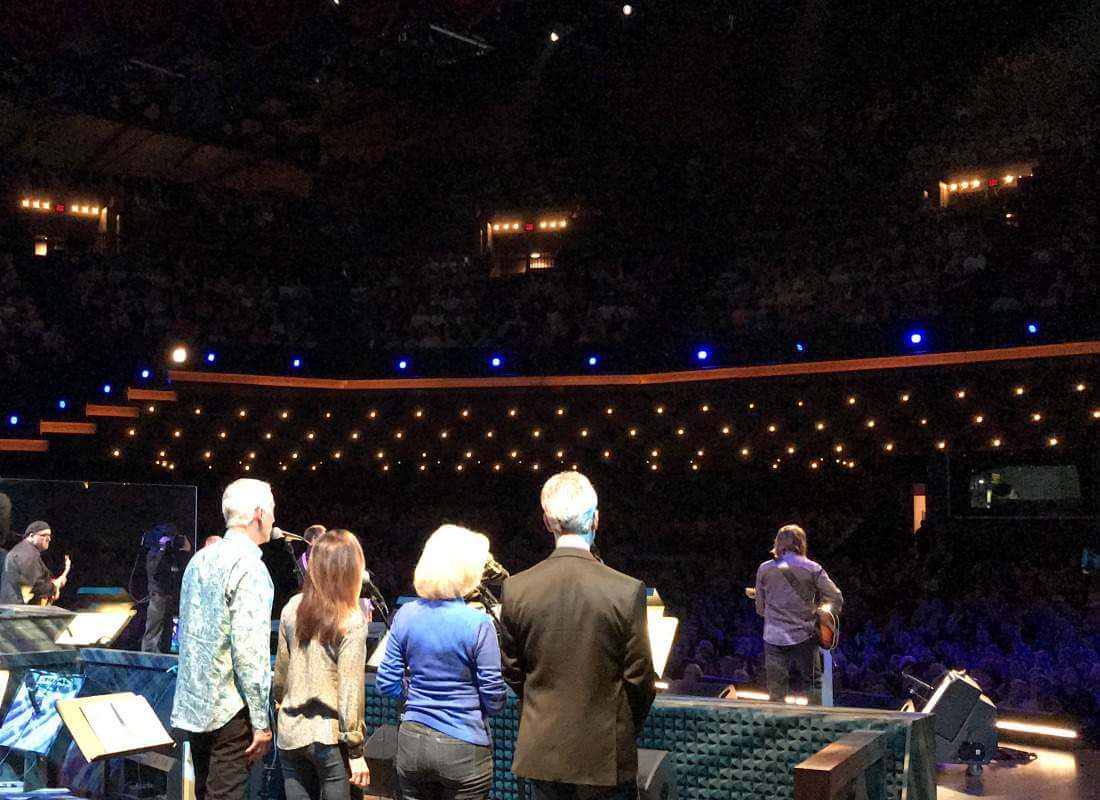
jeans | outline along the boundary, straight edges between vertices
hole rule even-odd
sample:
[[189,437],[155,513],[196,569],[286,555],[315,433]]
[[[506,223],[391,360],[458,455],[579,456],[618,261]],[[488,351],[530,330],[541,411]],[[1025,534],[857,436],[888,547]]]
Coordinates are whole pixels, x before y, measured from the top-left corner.
[[774,702],[783,702],[788,693],[792,674],[798,675],[798,687],[805,690],[810,704],[820,705],[821,697],[821,678],[822,670],[821,657],[816,637],[812,637],[804,642],[788,646],[773,645],[765,642],[765,669],[769,699]]
[[151,592],[148,600],[145,629],[141,646],[142,652],[167,652],[165,637],[165,622],[171,618],[177,596],[173,594],[164,594],[157,592]]
[[344,752],[340,746],[314,743],[305,747],[279,751],[287,800],[343,800],[349,800],[351,793],[349,779],[350,775]]
[[247,763],[244,754],[253,737],[247,705],[225,725],[213,731],[198,733],[175,729],[174,733],[177,741],[190,741],[195,777],[195,792],[197,800],[244,800],[250,767]]
[[492,786],[492,747],[468,743],[416,722],[404,722],[400,725],[395,767],[403,800],[485,800]]
[[562,783],[528,779],[525,782],[528,788],[526,800],[636,800],[638,793],[637,782],[633,781],[617,786],[598,786]]

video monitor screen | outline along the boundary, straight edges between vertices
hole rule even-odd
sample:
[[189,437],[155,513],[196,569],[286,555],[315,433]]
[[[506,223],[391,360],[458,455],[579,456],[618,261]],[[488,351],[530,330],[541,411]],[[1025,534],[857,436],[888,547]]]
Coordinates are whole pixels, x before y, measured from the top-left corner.
[[0,747],[44,755],[48,753],[63,724],[55,706],[57,701],[76,697],[84,685],[85,675],[35,671],[28,671],[18,688],[0,729]]
[[1082,488],[1078,467],[1074,464],[1007,464],[971,470],[969,477],[969,507],[972,511],[994,515],[1027,516],[1038,514],[1071,513],[1082,508]]

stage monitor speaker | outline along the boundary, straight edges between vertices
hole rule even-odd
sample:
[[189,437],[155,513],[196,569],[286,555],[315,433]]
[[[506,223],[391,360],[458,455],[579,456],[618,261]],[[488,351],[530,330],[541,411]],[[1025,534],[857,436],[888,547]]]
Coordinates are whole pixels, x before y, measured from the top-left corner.
[[976,683],[962,671],[951,670],[947,673],[922,711],[935,714],[936,760],[940,763],[965,763],[971,765],[987,764],[994,756],[998,742],[996,726],[997,714],[996,707]]
[[398,791],[395,764],[399,728],[395,725],[384,725],[377,728],[365,742],[363,750],[364,758],[370,771],[370,785],[363,790],[365,795],[393,798],[397,797]]
[[639,800],[678,800],[678,795],[675,768],[668,751],[644,749],[638,749],[638,764],[637,783]]

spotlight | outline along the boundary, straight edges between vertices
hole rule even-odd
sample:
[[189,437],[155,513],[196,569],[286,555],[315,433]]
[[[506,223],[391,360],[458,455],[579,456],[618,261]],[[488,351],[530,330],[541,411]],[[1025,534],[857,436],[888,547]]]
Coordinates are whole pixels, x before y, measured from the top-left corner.
[[704,362],[708,360],[710,354],[708,350],[704,348],[699,348],[695,354],[696,360],[700,362]]
[[622,5],[622,12],[624,16],[631,16],[634,10],[632,5],[628,4]]
[[176,346],[171,352],[171,359],[174,364],[182,364],[186,362],[188,358],[188,352],[185,346]]
[[805,352],[805,344],[802,342],[796,342],[795,346],[795,350],[800,353]]
[[590,355],[587,360],[588,365],[591,367],[596,367],[599,362],[598,356],[594,355]]
[[493,356],[490,360],[490,364],[492,368],[499,368],[503,362],[501,356]]
[[560,36],[556,31],[552,31],[549,36],[551,43],[556,43],[560,40]]
[[908,340],[911,346],[920,346],[924,341],[924,333],[919,330],[913,330],[908,335]]
[[64,399],[62,399],[58,401],[58,409],[63,410],[67,409],[67,401]]
[[217,358],[217,354],[212,351],[206,353],[205,358],[206,362],[212,364],[216,362]]
[[299,369],[302,364],[302,360],[298,357],[294,357],[290,363],[291,368],[295,369]]
[[107,383],[102,386],[102,392],[105,394],[110,394],[112,390],[111,384]]
[[1029,322],[1026,327],[1027,333],[1030,335],[1034,335],[1038,334],[1040,328],[1038,323],[1034,322]]
[[19,416],[12,414],[14,415],[10,415],[8,421],[11,426],[17,426],[19,423]]
[[140,378],[143,380],[148,380],[151,376],[151,371],[146,368],[140,371]]

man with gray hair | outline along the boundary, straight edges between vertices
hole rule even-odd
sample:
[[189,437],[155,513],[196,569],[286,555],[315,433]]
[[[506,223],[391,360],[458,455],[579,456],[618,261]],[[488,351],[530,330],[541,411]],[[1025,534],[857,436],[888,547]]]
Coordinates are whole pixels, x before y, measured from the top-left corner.
[[504,679],[522,700],[521,718],[512,771],[530,783],[532,800],[631,798],[636,797],[637,740],[655,695],[655,678],[647,629],[645,585],[606,566],[591,552],[599,520],[596,491],[585,476],[573,470],[552,476],[541,492],[544,525],[555,539],[554,552],[542,562],[506,580],[502,588],[501,644]]
[[223,493],[222,508],[227,528],[223,540],[214,547],[204,547],[190,562],[184,574],[181,591],[179,630],[179,667],[171,720],[177,740],[190,742],[195,771],[197,800],[242,800],[250,764],[263,756],[271,745],[271,735],[268,711],[271,681],[270,644],[273,583],[261,556],[260,545],[269,542],[274,521],[274,500],[269,484],[258,480],[241,479],[230,484]]

